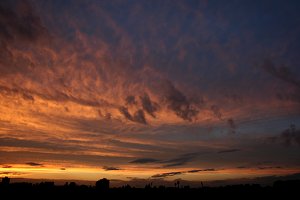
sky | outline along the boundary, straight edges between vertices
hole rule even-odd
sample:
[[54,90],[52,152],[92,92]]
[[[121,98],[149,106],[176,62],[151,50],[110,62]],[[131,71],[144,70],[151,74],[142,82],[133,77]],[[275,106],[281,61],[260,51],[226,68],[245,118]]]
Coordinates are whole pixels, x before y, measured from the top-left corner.
[[15,178],[97,180],[104,177],[113,180],[129,181],[136,180],[156,180],[171,181],[178,179],[189,181],[203,181],[286,175],[300,172],[300,15],[300,1],[257,0],[229,1],[213,0],[202,1],[192,0],[103,0],[99,1],[93,0],[45,0],[41,1],[1,0],[0,6],[0,175]]

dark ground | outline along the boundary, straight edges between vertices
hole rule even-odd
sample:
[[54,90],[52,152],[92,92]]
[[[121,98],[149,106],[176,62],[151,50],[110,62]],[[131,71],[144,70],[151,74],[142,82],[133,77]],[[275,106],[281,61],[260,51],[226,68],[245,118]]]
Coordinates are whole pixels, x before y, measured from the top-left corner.
[[52,182],[43,182],[38,184],[26,183],[2,183],[0,186],[0,199],[115,199],[113,198],[122,199],[152,199],[156,198],[177,199],[203,199],[218,198],[255,199],[265,198],[298,199],[300,192],[300,180],[292,180],[288,181],[278,181],[274,182],[273,186],[269,186],[263,187],[257,184],[251,185],[230,185],[222,187],[211,187],[191,188],[187,186],[183,187],[163,187],[165,186],[153,187],[148,185],[143,188],[133,188],[128,185],[118,188],[105,188],[93,186],[77,185],[73,182],[62,186],[57,186]]

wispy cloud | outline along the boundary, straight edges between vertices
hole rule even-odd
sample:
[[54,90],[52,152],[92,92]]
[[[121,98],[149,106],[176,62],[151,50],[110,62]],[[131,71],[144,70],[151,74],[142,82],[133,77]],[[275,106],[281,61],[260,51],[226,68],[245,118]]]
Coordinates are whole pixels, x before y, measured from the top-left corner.
[[129,162],[132,163],[137,164],[141,164],[154,163],[159,162],[159,160],[151,158],[141,158],[137,159]]
[[187,153],[189,154],[184,154],[177,157],[176,158],[164,161],[162,161],[160,162],[165,164],[164,167],[170,167],[181,166],[186,164],[190,162],[200,155],[197,153]]
[[36,167],[35,166],[43,167],[44,165],[40,163],[32,162],[31,162],[24,163],[27,165]]
[[107,166],[103,166],[103,169],[106,171],[112,171],[121,170],[121,169],[117,167]]
[[12,166],[10,165],[3,165],[2,168],[12,168]]
[[225,149],[227,150],[222,150],[217,153],[229,153],[238,152],[242,150],[240,149]]
[[206,172],[209,172],[216,171],[216,169],[210,168],[206,169],[198,169],[186,171],[183,171],[169,172],[158,174],[156,174],[150,177],[154,178],[164,178],[172,176],[180,175],[190,173]]
[[192,173],[203,172],[212,171],[216,171],[216,169],[212,168],[209,168],[205,169],[199,169],[187,171],[187,173]]
[[156,174],[151,177],[154,178],[163,178],[171,176],[180,175],[183,173],[181,172],[167,172],[169,173]]
[[20,176],[25,175],[28,173],[20,172],[8,171],[10,172],[5,171],[7,172],[0,172],[0,175],[13,176]]

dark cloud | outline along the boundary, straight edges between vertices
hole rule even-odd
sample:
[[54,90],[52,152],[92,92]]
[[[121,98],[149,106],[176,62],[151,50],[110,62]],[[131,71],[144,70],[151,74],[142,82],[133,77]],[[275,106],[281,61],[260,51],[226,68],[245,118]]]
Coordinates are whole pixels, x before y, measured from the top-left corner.
[[203,171],[216,171],[216,169],[210,168],[206,169],[201,170]]
[[63,171],[67,169],[65,168],[60,168],[60,170],[64,170]]
[[131,120],[139,123],[146,124],[147,124],[145,116],[143,110],[140,109],[134,113],[133,120]]
[[33,162],[28,162],[24,164],[27,164],[25,165],[34,166],[38,166],[42,167],[43,165],[44,164]]
[[159,160],[151,158],[143,158],[132,161],[129,163],[136,163],[140,164],[151,163],[159,163],[164,164],[163,167],[170,167],[181,166],[186,164],[190,162],[200,155],[197,153],[187,153],[189,154],[184,154],[172,159],[164,160]]
[[188,100],[186,96],[176,88],[175,87],[170,81],[165,81],[163,84],[165,99],[168,105],[168,108],[175,112],[176,115],[183,119],[188,121],[192,121],[193,119],[199,112],[195,105],[192,105]]
[[133,119],[131,115],[128,110],[129,109],[123,106],[122,105],[119,109],[119,112],[120,110],[121,114],[123,114],[123,116],[127,119],[131,121],[133,121]]
[[220,108],[216,105],[212,105],[211,108],[212,113],[213,111],[214,116],[218,118],[218,119],[222,119],[222,114]]
[[[143,124],[147,124],[147,122],[144,111],[154,118],[155,118],[155,111],[157,111],[158,105],[150,100],[149,96],[146,93],[144,96],[140,96],[140,98],[142,106],[143,109],[139,109],[133,114],[132,114],[129,112],[127,107],[123,106],[122,105],[119,109],[120,111],[126,119],[139,123]],[[137,105],[137,100],[136,102],[135,96],[127,96],[125,100],[126,103],[124,104],[129,105]]]
[[277,139],[281,141],[284,145],[289,146],[294,143],[300,146],[300,130],[297,130],[295,125],[293,124],[291,124],[290,128],[283,131]]
[[278,92],[276,95],[277,99],[278,99],[282,101],[289,101],[300,102],[300,81],[299,77],[288,68],[287,66],[283,65],[276,67],[274,63],[273,62],[269,60],[265,60],[261,67],[268,73],[280,80],[281,80],[293,86],[294,86],[294,90],[282,91],[284,92]]
[[146,93],[144,96],[140,96],[140,101],[141,99],[142,106],[144,110],[145,111],[154,118],[155,118],[155,113],[158,109],[158,104],[154,102],[152,102],[150,98]]
[[0,172],[0,175],[24,175],[28,173],[20,172],[12,172],[8,171],[10,172]]
[[275,66],[273,62],[269,60],[265,60],[263,64],[262,63],[262,68],[267,72],[277,78],[288,83],[297,87],[300,88],[300,80],[291,72],[289,68],[283,65],[278,67]]
[[34,97],[31,95],[27,93],[23,93],[23,99],[26,100],[34,101]]
[[169,173],[156,174],[150,177],[155,178],[163,178],[171,176],[180,175],[183,173],[181,172],[167,172]]
[[131,149],[134,149],[140,151],[142,151],[140,150],[150,152],[157,151],[165,151],[169,149],[166,147],[161,146],[154,144],[145,144],[136,142],[132,142],[126,141],[128,142],[113,139],[108,141],[110,142],[110,143],[115,145],[119,147]]
[[271,143],[279,143],[283,144],[283,145],[288,147],[292,145],[293,144],[299,145],[300,147],[300,130],[295,128],[297,127],[293,124],[291,124],[289,128],[281,132],[279,136],[268,137],[266,140]]
[[287,93],[289,92],[277,93],[276,95],[277,99],[281,100],[282,101],[287,101],[300,102],[300,88],[292,92]]
[[105,171],[109,171],[122,170],[120,168],[108,166],[103,166],[103,168]]
[[229,153],[238,152],[242,150],[240,149],[227,149],[225,150],[220,151],[217,153]]
[[216,171],[216,169],[212,168],[209,168],[205,169],[199,169],[187,171],[186,173],[194,173],[201,172],[212,171]]
[[154,163],[155,163],[159,161],[159,160],[151,158],[140,158],[135,160],[134,160],[129,163],[141,164]]
[[186,171],[169,172],[166,173],[156,174],[150,177],[154,178],[163,178],[171,176],[179,175],[189,173],[205,172],[210,171],[216,171],[216,169],[212,168],[209,168],[205,169],[198,169]]
[[42,23],[40,17],[36,13],[29,2],[29,1],[21,1],[15,1],[0,1],[0,52],[1,50],[0,59],[0,75],[4,75],[17,72],[26,72],[31,69],[34,65],[31,60],[31,59],[25,56],[17,56],[12,52],[17,48],[22,51],[22,45],[29,49],[29,47],[37,44],[38,43],[44,43],[50,41],[50,35],[47,29]]
[[264,166],[260,167],[258,167],[256,168],[260,170],[273,169],[282,169],[282,167],[280,166]]
[[194,173],[201,172],[203,170],[201,169],[194,169],[196,170],[192,170],[186,171],[189,173]]
[[259,170],[276,169],[281,169],[285,168],[281,166],[277,163],[273,161],[263,161],[259,162],[255,162],[244,165],[242,165],[235,168],[240,169],[248,169]]
[[122,105],[119,109],[119,110],[124,117],[129,120],[135,122],[143,124],[147,124],[147,123],[143,110],[140,109],[135,112],[133,116],[129,113],[128,108],[127,108],[123,106]]
[[3,165],[2,168],[12,168],[12,166],[8,165]]
[[236,133],[236,125],[233,119],[231,118],[227,120],[227,124],[229,128],[229,133],[234,134]]
[[40,17],[37,15],[28,1],[18,1],[14,5],[5,1],[0,4],[0,28],[1,26],[0,32],[1,38],[7,40],[18,40],[18,42],[24,41],[33,42],[37,40],[42,37],[48,36],[48,31],[42,23]]
[[127,96],[125,100],[127,106],[128,105],[136,105],[137,104],[137,100],[136,102],[135,96],[129,95],[131,96]]
[[168,167],[181,166],[186,164],[190,162],[195,159],[198,155],[198,153],[189,153],[187,154],[181,155],[176,158],[165,161],[162,161],[160,162],[165,164],[164,167]]
[[246,166],[239,166],[235,168],[239,169],[245,169],[249,167]]

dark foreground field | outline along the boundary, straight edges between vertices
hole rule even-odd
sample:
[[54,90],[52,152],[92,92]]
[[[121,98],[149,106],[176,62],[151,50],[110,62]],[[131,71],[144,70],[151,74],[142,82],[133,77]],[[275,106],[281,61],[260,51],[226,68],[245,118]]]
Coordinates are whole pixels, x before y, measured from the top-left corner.
[[155,199],[159,198],[174,199],[203,199],[218,198],[222,199],[227,198],[248,199],[267,198],[267,199],[279,197],[283,199],[298,199],[300,192],[300,180],[293,180],[289,181],[278,181],[274,182],[273,186],[269,186],[263,187],[257,184],[253,185],[231,185],[220,187],[209,187],[191,188],[187,186],[178,188],[179,187],[163,187],[165,186],[153,187],[148,185],[144,188],[133,188],[128,185],[118,188],[109,188],[101,186],[95,186],[77,185],[74,183],[70,183],[63,186],[57,186],[52,182],[42,182],[37,184],[27,183],[12,183],[8,184],[2,183],[0,187],[0,199],[116,199]]

